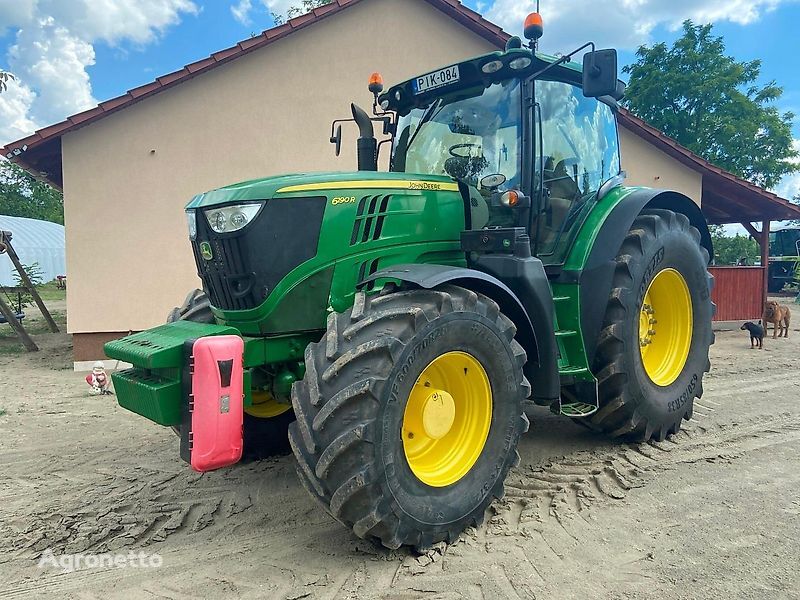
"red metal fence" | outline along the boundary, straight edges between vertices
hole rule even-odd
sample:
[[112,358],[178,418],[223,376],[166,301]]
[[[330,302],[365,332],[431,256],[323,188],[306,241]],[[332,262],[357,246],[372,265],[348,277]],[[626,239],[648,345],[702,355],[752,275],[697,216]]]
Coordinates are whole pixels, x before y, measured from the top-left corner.
[[710,267],[709,270],[715,279],[712,295],[712,300],[717,304],[717,310],[714,321],[752,320],[761,318],[763,310],[764,276],[763,267]]

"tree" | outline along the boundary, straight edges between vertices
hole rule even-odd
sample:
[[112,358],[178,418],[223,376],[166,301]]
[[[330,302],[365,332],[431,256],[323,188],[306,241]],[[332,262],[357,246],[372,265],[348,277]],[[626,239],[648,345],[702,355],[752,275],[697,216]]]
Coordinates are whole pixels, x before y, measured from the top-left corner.
[[[22,268],[35,288],[39,286],[43,283],[43,274],[37,261],[30,265],[22,264]],[[34,301],[33,296],[28,292],[23,292],[18,295],[19,305],[19,310],[32,305]],[[13,276],[13,283],[14,287],[24,287],[25,284],[18,271],[14,271]]]
[[756,261],[760,259],[761,253],[759,244],[750,236],[744,236],[737,233],[734,237],[726,236],[722,226],[714,225],[710,225],[709,229],[711,233],[714,252],[714,261],[716,265],[721,266],[738,265],[742,264],[747,265],[753,265]]
[[726,55],[723,38],[712,35],[713,25],[695,25],[688,20],[683,23],[683,35],[669,49],[665,43],[639,47],[636,62],[623,69],[631,77],[627,91],[627,106],[636,114],[705,159],[762,187],[774,187],[784,175],[798,171],[800,167],[791,160],[799,154],[792,147],[792,126],[794,114],[790,112],[780,113],[774,105],[784,91],[773,81],[759,85],[761,61],[738,62]]
[[63,197],[61,193],[47,184],[37,180],[21,168],[6,160],[0,158],[0,215],[25,217],[44,220],[63,224]]
[[11,73],[0,69],[0,93],[8,89],[8,81],[15,80],[15,76]]
[[332,2],[332,0],[301,0],[301,6],[293,6],[288,9],[286,15],[271,13],[274,22],[277,26],[284,24],[286,21],[302,14],[308,13],[314,9],[328,4]]

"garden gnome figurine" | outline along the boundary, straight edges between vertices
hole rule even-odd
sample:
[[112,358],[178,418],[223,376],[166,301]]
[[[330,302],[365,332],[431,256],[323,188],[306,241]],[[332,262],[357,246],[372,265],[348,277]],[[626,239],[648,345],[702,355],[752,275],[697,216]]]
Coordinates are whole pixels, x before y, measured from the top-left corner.
[[91,393],[99,395],[111,395],[112,393],[109,388],[111,383],[110,379],[106,373],[103,362],[98,361],[93,364],[92,372],[86,376],[86,382],[90,385],[92,389]]

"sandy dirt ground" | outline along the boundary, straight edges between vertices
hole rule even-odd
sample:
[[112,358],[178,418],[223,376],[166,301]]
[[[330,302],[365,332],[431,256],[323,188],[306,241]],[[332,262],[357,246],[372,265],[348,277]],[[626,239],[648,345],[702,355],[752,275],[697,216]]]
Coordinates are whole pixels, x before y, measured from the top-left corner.
[[[0,596],[11,598],[484,598],[800,598],[800,334],[795,324],[788,340],[767,338],[764,351],[751,350],[745,331],[719,331],[704,396],[680,433],[661,443],[625,444],[612,442],[542,408],[531,413],[533,427],[520,443],[521,463],[508,477],[506,498],[492,506],[482,528],[467,531],[458,542],[420,557],[408,551],[389,552],[356,538],[322,511],[299,485],[289,456],[199,476],[178,458],[178,439],[170,432],[118,407],[113,397],[90,396],[82,374],[73,373],[67,335],[37,334],[41,353],[0,355],[0,496]],[[160,556],[160,568],[118,567],[83,568],[73,572],[37,564],[49,550],[53,555],[142,553]]]

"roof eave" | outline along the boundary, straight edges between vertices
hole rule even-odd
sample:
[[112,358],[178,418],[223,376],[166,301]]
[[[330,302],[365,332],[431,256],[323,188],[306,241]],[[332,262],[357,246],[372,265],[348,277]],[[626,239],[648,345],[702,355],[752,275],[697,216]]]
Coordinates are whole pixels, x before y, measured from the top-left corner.
[[[770,220],[785,220],[800,219],[800,207],[773,193],[733,174],[707,161],[651,125],[634,115],[628,110],[621,108],[619,112],[619,124],[649,142],[669,156],[695,171],[737,187],[743,193],[755,194],[769,203],[771,210],[765,216]],[[732,220],[727,222],[733,223],[739,221]]]

